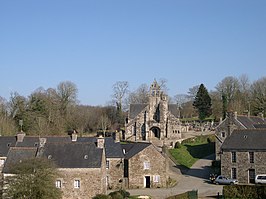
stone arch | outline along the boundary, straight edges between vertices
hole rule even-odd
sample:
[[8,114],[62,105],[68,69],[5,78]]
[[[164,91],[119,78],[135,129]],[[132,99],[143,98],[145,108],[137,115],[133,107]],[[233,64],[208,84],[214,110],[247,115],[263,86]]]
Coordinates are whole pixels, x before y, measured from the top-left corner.
[[155,137],[159,139],[161,138],[161,131],[159,127],[153,127],[149,130],[152,132],[152,137]]

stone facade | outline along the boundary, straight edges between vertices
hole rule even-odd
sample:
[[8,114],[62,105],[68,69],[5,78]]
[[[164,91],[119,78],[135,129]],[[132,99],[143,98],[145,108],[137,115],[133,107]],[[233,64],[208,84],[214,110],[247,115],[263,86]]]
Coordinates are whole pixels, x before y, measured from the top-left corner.
[[149,146],[137,154],[125,161],[128,161],[128,180],[129,188],[153,188],[166,187],[168,177],[166,173],[166,169],[167,167],[166,163],[166,159],[153,145],[149,145]]
[[[156,81],[154,81],[150,88],[149,98],[149,102],[146,104],[131,104],[127,121],[126,126],[125,139],[132,141],[149,141],[157,145],[157,143],[163,144],[170,145],[170,143],[175,142],[179,139],[181,139],[181,123],[179,119],[179,115],[178,106],[175,104],[168,104],[168,96],[161,91],[160,87]],[[163,142],[156,142],[158,140]]]
[[[70,168],[72,169],[66,168],[60,168],[59,170],[60,176],[61,177],[56,180],[60,180],[62,185],[61,189],[63,193],[63,199],[90,199],[96,195],[97,194],[101,194],[106,193],[106,186],[105,169],[99,168],[76,168],[78,169]],[[81,183],[79,187],[75,187],[75,180],[77,180]]]
[[[234,168],[236,173],[236,177],[240,183],[254,183],[254,179],[255,175],[260,174],[266,174],[265,159],[266,161],[266,151],[224,151],[221,156],[221,174],[227,177],[228,177],[232,178],[233,176]],[[250,157],[249,152],[253,152],[254,154],[254,163],[250,163]],[[232,152],[234,152],[236,156],[236,161],[232,163]],[[250,172],[255,172],[253,173]]]
[[234,130],[239,129],[237,130],[246,129],[254,129],[259,128],[255,125],[261,125],[265,124],[265,121],[263,117],[247,116],[242,115],[238,115],[237,112],[228,112],[226,118],[222,121],[220,123],[216,128],[215,134],[216,138],[216,143],[215,147],[216,153],[216,159],[219,160],[220,158],[221,147],[226,138],[230,136]]
[[107,164],[106,168],[107,176],[107,183],[108,189],[119,189],[123,188],[123,182],[124,168],[123,163],[124,159],[120,158],[107,158],[106,160]]

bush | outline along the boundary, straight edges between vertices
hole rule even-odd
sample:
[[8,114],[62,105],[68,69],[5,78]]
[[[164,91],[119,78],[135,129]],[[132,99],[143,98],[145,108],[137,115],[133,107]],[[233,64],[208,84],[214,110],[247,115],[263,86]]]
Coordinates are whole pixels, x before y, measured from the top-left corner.
[[108,195],[111,196],[112,199],[124,199],[124,197],[122,195],[119,191],[115,191],[117,192],[112,192]]
[[112,198],[108,195],[100,194],[98,194],[91,199],[110,199]]
[[115,191],[110,193],[109,196],[113,199],[121,199],[128,198],[130,195],[130,193],[122,189],[118,190],[120,191]]
[[233,199],[262,199],[266,198],[266,186],[262,186],[244,185],[231,185],[229,186],[224,186],[223,189],[223,194],[224,198]]

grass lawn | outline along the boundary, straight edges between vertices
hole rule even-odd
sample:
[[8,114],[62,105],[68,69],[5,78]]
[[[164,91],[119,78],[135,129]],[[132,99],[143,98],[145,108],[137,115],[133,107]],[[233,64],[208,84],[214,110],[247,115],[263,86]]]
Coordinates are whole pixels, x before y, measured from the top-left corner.
[[[170,152],[172,156],[176,159],[178,163],[188,168],[189,168],[199,159],[207,156],[213,154],[215,150],[214,148],[215,146],[213,140],[213,135],[209,135],[207,136],[200,136],[186,140],[183,141],[179,148],[174,149],[170,149]],[[209,138],[209,143],[208,141]]]

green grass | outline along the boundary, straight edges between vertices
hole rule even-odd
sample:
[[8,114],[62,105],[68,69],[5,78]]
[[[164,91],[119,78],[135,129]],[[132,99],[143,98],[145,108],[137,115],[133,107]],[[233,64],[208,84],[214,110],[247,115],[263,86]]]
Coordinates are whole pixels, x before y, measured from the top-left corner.
[[[181,145],[180,148],[174,149],[170,149],[170,151],[171,155],[175,158],[178,163],[188,168],[189,168],[199,159],[205,157],[214,153],[214,142],[212,142],[213,138],[213,136],[199,136],[195,138],[191,138],[187,140],[184,140]],[[208,137],[211,142],[208,142]]]

